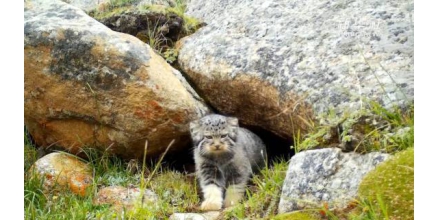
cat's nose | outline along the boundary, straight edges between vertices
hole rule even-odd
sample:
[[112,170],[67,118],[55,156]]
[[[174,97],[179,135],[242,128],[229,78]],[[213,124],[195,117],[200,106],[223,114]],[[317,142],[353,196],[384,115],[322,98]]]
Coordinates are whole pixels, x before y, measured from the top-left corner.
[[220,149],[220,145],[215,145],[215,149],[218,150]]

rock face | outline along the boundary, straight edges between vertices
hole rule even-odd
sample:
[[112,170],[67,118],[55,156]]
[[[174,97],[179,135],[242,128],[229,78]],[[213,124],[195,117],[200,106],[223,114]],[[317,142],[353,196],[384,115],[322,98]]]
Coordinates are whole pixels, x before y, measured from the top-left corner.
[[291,137],[293,129],[300,129],[306,126],[304,122],[315,115],[333,108],[337,112],[357,109],[365,105],[365,99],[377,100],[388,107],[394,104],[405,104],[413,100],[413,50],[414,44],[413,31],[413,1],[406,0],[395,2],[376,0],[333,1],[281,0],[266,1],[262,0],[192,0],[188,5],[187,14],[202,20],[208,25],[183,41],[178,60],[182,68],[212,105],[222,113],[237,116],[247,124],[264,127],[284,137]]
[[96,196],[94,200],[94,204],[97,205],[109,204],[113,206],[111,207],[116,210],[129,209],[133,208],[137,205],[143,206],[144,205],[148,206],[155,203],[158,199],[157,195],[153,192],[151,190],[145,189],[142,196],[142,190],[139,188],[127,188],[120,186],[111,186],[100,189]]
[[78,152],[85,146],[98,148],[130,158],[139,158],[143,156],[145,139],[149,141],[148,155],[153,156],[164,151],[167,145],[175,138],[175,143],[170,150],[178,149],[189,143],[188,122],[206,114],[208,109],[178,71],[169,66],[162,58],[155,54],[149,46],[132,36],[112,31],[87,15],[79,9],[62,2],[54,1],[35,0],[26,2],[25,9],[24,38],[24,67],[25,71],[24,100],[25,124],[39,146],[58,145],[74,153]]
[[78,195],[85,196],[87,192],[88,187],[92,184],[93,180],[90,167],[85,163],[70,155],[63,153],[51,153],[37,160],[34,164],[30,169],[29,175],[38,174],[43,180],[43,188],[48,191],[53,190],[65,190],[66,188]]
[[342,153],[340,149],[336,148],[328,148],[325,149],[305,151],[297,154],[291,159],[283,186],[278,211],[282,213],[309,208],[318,208],[323,207],[324,202],[328,204],[330,208],[344,208],[349,202],[355,198],[358,189],[363,177],[377,165],[387,159],[390,155],[376,152],[373,152],[365,155],[361,155],[356,153]]
[[64,2],[68,3],[85,11],[91,10],[96,8],[100,3],[105,3],[110,1],[108,0],[61,0]]

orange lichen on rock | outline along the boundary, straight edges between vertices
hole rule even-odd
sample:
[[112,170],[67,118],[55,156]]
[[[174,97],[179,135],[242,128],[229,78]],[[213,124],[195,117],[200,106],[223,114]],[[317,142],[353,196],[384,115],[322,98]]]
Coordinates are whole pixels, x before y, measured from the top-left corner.
[[85,196],[88,188],[93,181],[90,175],[88,175],[81,173],[75,173],[70,177],[69,182],[69,187],[72,192],[78,195]]
[[90,167],[85,163],[74,156],[63,153],[51,153],[37,160],[30,170],[43,178],[43,186],[46,192],[55,191],[62,191],[69,190],[75,194],[82,196],[86,195],[88,187],[90,187],[93,181]]
[[[172,67],[149,46],[133,36],[113,31],[89,16],[79,9],[67,4],[38,1],[33,6],[27,5],[24,29],[24,119],[26,127],[38,146],[46,147],[55,146],[75,154],[79,152],[81,147],[85,146],[109,151],[113,154],[130,159],[143,157],[145,140],[149,142],[149,157],[160,155],[171,141],[175,140],[174,149],[184,150],[189,147],[187,138],[180,138],[189,134],[188,122],[207,114],[209,110],[177,70]],[[185,112],[181,120],[171,119],[177,112]]]
[[[68,39],[67,31],[62,28],[57,30],[59,41],[54,40],[55,45],[48,44],[43,46],[25,45],[24,117],[26,126],[38,145],[46,147],[55,144],[76,155],[84,145],[104,150],[111,146],[110,152],[128,158],[141,157],[145,141],[149,140],[149,154],[153,156],[163,152],[163,147],[173,140],[188,134],[188,122],[195,119],[208,110],[203,104],[194,99],[183,84],[175,75],[175,70],[160,57],[134,37],[110,32],[108,37],[118,41],[118,45],[107,43],[108,38],[100,36],[90,37],[90,42],[77,39]],[[138,51],[139,57],[126,52],[126,47],[135,47],[148,49]],[[175,149],[187,147],[188,141],[176,141]],[[77,44],[82,45],[77,51]],[[64,38],[60,35],[64,33]]]

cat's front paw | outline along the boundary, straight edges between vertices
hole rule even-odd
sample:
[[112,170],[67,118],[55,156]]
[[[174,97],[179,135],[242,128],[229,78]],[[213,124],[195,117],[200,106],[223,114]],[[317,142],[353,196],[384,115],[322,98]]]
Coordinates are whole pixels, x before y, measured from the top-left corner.
[[222,207],[222,202],[218,200],[217,201],[213,200],[207,200],[203,202],[202,202],[201,206],[201,210],[205,211],[209,211],[220,210]]
[[202,186],[202,190],[204,194],[204,200],[201,205],[201,210],[208,211],[216,210],[220,210],[222,207],[223,200],[222,191],[219,187],[213,184],[211,184],[203,187]]

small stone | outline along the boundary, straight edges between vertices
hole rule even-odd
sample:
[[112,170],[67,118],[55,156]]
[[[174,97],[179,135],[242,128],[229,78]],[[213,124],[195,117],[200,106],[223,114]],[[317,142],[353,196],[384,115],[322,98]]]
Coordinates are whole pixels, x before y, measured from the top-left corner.
[[169,219],[172,220],[213,220],[217,219],[220,215],[220,212],[216,211],[210,211],[212,212],[198,213],[175,213],[172,215],[171,215]]
[[68,189],[74,193],[81,196],[85,196],[88,188],[92,184],[93,180],[90,167],[85,163],[73,156],[65,153],[57,152],[46,155],[38,160],[37,160],[31,168],[29,175],[36,174],[43,178],[44,178],[43,187],[45,191],[58,190],[63,190]]
[[97,205],[109,204],[113,206],[114,209],[118,210],[122,210],[123,208],[128,209],[134,208],[137,205],[143,207],[146,205],[150,205],[156,202],[158,199],[157,195],[152,191],[148,189],[144,189],[142,197],[142,191],[139,187],[129,188],[124,187],[120,186],[108,186],[110,187],[105,187],[99,190],[94,200],[94,204]]
[[363,155],[354,152],[346,153],[342,153],[340,148],[328,148],[327,149],[311,150],[298,153],[291,159],[284,183],[279,205],[279,212],[282,213],[304,209],[321,207],[326,203],[332,208],[345,208],[348,203],[356,197],[357,192],[360,183],[365,175],[372,170],[380,163],[386,160],[390,156],[387,154],[375,152]]

